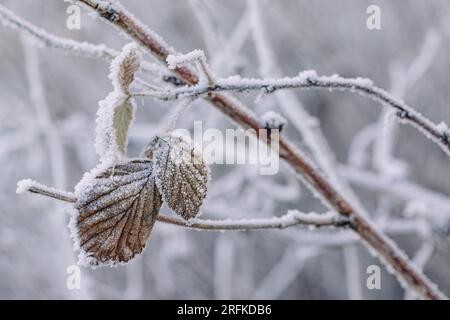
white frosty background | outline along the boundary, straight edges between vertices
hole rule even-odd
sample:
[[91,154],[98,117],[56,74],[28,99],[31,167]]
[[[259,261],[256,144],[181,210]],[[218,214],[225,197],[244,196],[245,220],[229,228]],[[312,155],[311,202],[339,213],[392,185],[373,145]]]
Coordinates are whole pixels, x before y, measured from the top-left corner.
[[[46,101],[33,101],[28,84],[23,41],[17,32],[1,27],[0,36],[0,298],[302,298],[306,299],[335,298],[401,299],[406,295],[397,281],[382,268],[382,290],[369,290],[365,287],[367,266],[380,263],[346,232],[299,229],[223,233],[199,232],[156,223],[144,254],[126,266],[94,270],[82,269],[82,290],[72,292],[66,288],[66,268],[76,262],[67,228],[67,210],[62,204],[36,196],[15,194],[16,181],[27,177],[71,190],[85,171],[95,166],[94,132],[97,104],[111,89],[106,62],[67,55],[52,49],[30,50],[28,60],[37,56]],[[295,76],[300,70],[313,69],[324,75],[336,73],[348,77],[362,76],[373,79],[375,84],[404,96],[405,101],[436,122],[450,122],[450,58],[450,7],[446,1],[368,1],[354,0],[332,1],[261,1],[266,35],[283,75]],[[401,126],[394,156],[409,162],[408,174],[396,183],[386,183],[371,163],[372,151],[370,144],[362,170],[375,176],[366,183],[353,184],[364,205],[373,216],[389,221],[403,219],[412,209],[420,217],[408,218],[411,223],[432,227],[432,233],[423,241],[420,234],[407,232],[392,236],[410,257],[421,251],[426,257],[425,273],[446,293],[450,293],[450,246],[448,219],[441,216],[450,213],[450,198],[439,196],[439,205],[433,207],[420,199],[429,197],[423,190],[410,190],[412,184],[427,189],[433,196],[450,194],[450,159],[436,146],[411,127]],[[275,177],[259,176],[257,170],[240,166],[213,166],[212,186],[202,215],[215,218],[267,217],[284,214],[288,209],[325,211],[284,165]],[[203,48],[210,60],[219,55],[243,18],[246,8],[245,1],[204,1],[203,11],[195,9],[199,1],[129,0],[121,2],[182,53]],[[319,91],[293,91],[308,110],[320,120],[325,135],[339,162],[348,168],[350,144],[360,131],[379,120],[382,109],[375,103],[350,93]],[[81,31],[71,31],[65,28],[67,2],[60,1],[0,0],[1,4],[34,23],[60,36],[100,43],[119,49],[129,41],[98,19],[94,20],[83,12]],[[158,126],[175,104],[146,100],[144,106],[138,103],[137,120],[131,131],[129,152],[135,156],[157,130]],[[242,30],[233,35],[247,37],[239,51],[212,66],[218,75],[261,76],[252,36],[247,34],[244,20]],[[204,120],[204,126],[225,129],[233,126],[205,102],[196,102],[178,124],[191,129],[194,120]],[[55,130],[49,134],[60,138],[63,148],[57,159],[51,159],[48,145],[49,127],[42,104],[47,104]],[[366,27],[366,7],[377,3],[382,9],[382,30],[370,32]],[[276,101],[266,96],[258,104],[254,103],[256,94],[238,94],[259,113],[272,109],[280,112]],[[402,95],[401,83],[405,83],[406,71],[421,53],[423,59],[416,62],[416,68],[426,67]],[[293,123],[303,119],[287,119],[290,123],[286,133],[300,146],[305,146]],[[212,25],[206,28],[204,9]],[[358,172],[353,180],[359,181],[362,176]]]

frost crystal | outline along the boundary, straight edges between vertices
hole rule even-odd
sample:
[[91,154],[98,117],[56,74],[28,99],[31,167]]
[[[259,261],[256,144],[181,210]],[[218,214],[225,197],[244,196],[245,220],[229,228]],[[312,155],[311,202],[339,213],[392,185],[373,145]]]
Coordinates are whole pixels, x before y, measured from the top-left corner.
[[74,206],[76,210],[72,214],[70,224],[71,234],[75,244],[75,249],[80,251],[79,264],[92,266],[113,265],[127,262],[137,254],[141,253],[146,244],[162,203],[161,196],[156,187],[152,161],[145,159],[137,159],[122,165],[116,165],[98,173],[93,177],[86,175],[76,187],[77,200]]
[[180,66],[195,62],[196,61],[205,61],[206,59],[205,55],[203,51],[198,49],[190,52],[186,54],[180,55],[169,55],[167,58],[168,68],[172,70]]
[[446,123],[444,122],[440,122],[436,127],[439,132],[443,135],[447,135],[450,136],[450,131]]
[[30,190],[33,186],[37,184],[37,182],[30,179],[22,179],[24,180],[20,180],[17,184],[16,193],[19,194],[24,193]]
[[209,169],[204,162],[200,153],[188,142],[181,137],[169,136],[156,136],[150,144],[144,154],[155,161],[155,171],[156,183],[162,195],[164,200],[172,210],[186,219],[190,219],[197,216],[203,201],[207,194],[207,187],[209,179]]

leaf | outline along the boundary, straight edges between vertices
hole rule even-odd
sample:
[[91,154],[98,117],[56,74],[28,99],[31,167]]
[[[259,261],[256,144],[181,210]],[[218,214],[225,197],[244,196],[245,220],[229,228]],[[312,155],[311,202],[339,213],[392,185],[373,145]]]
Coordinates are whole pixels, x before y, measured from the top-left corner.
[[108,169],[92,178],[84,177],[77,187],[77,200],[75,204],[77,214],[73,216],[71,221],[72,233],[77,248],[81,251],[80,258],[80,264],[95,266],[100,265],[113,265],[129,261],[137,254],[141,253],[146,244],[162,203],[161,196],[156,187],[152,161],[145,159],[131,161],[123,165],[117,165]]
[[99,102],[99,108],[97,113],[96,140],[96,150],[102,162],[108,161],[112,163],[126,155],[128,131],[130,125],[134,117],[135,105],[130,96],[129,89],[139,68],[141,57],[137,44],[131,43],[123,47],[119,55],[111,62],[109,78],[111,79],[114,90],[103,100]]
[[122,51],[117,57],[112,60],[110,67],[110,72],[109,77],[111,80],[115,91],[118,91],[127,94],[129,93],[129,88],[134,79],[134,75],[139,70],[140,64],[142,58],[138,48],[137,44],[133,43],[129,43],[123,47]]
[[126,153],[126,150],[128,138],[128,131],[129,127],[134,115],[134,107],[130,101],[126,100],[123,104],[115,108],[113,118],[113,126],[115,133],[115,139],[120,151],[124,154]]
[[168,136],[157,137],[152,140],[144,154],[155,161],[155,180],[164,200],[172,210],[186,219],[194,218],[198,214],[203,201],[207,194],[207,187],[209,179],[209,169],[203,160],[201,154],[189,143],[180,137]]
[[134,117],[135,107],[133,102],[127,97],[112,91],[105,100],[99,102],[100,107],[97,113],[98,116],[96,130],[96,150],[100,157],[101,161],[120,158],[126,155],[128,139],[128,131],[131,123]]

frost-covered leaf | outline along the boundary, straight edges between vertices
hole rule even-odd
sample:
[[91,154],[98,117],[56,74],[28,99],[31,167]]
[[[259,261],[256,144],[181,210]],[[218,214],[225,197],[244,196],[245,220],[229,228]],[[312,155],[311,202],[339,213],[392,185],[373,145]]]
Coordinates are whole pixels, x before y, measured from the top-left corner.
[[120,159],[126,154],[128,139],[128,131],[131,123],[134,117],[135,109],[134,102],[129,99],[128,97],[116,92],[111,92],[106,99],[99,102],[100,107],[97,113],[98,116],[96,122],[96,149],[101,161]]
[[139,51],[138,47],[135,43],[131,43],[124,46],[120,54],[111,62],[109,78],[111,79],[113,86],[115,91],[118,91],[124,93],[129,93],[129,88],[134,78],[135,73],[138,71],[140,65],[141,59],[141,54]]
[[144,153],[147,157],[154,159],[156,183],[165,201],[171,209],[186,219],[194,218],[198,214],[203,201],[207,194],[207,187],[209,179],[209,169],[205,163],[200,153],[188,142],[181,137],[169,136],[157,136],[152,141]]
[[156,187],[152,161],[146,159],[132,160],[125,164],[107,168],[99,173],[92,173],[85,176],[76,187],[76,194],[77,200],[75,204],[76,211],[71,218],[71,229],[76,249],[80,250],[79,264],[95,266],[100,265],[113,265],[129,261],[137,254],[141,253],[146,244],[162,203],[161,196]]
[[99,102],[99,109],[97,113],[96,142],[96,150],[102,162],[108,161],[112,163],[116,160],[122,158],[126,153],[129,127],[134,117],[135,105],[129,94],[129,88],[140,65],[141,55],[136,44],[132,43],[125,46],[122,51],[111,63],[109,77],[112,82],[114,90],[103,100]]

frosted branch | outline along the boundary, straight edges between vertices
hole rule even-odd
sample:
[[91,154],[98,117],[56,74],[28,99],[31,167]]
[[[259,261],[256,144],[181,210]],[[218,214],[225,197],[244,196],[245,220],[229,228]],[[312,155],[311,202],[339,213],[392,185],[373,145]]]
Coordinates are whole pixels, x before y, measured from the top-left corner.
[[211,71],[207,63],[205,53],[201,50],[196,49],[186,54],[178,55],[169,55],[166,60],[167,60],[169,70],[174,70],[177,68],[191,64],[197,65],[197,69],[200,75],[200,78],[198,84],[201,85],[205,85],[209,87],[214,85],[214,79]]
[[395,115],[401,123],[407,123],[415,127],[433,141],[438,144],[447,155],[450,155],[450,132],[445,124],[436,124],[419,113],[402,101],[397,99],[384,90],[373,85],[370,80],[361,78],[343,78],[336,75],[330,76],[318,76],[315,71],[305,71],[294,77],[287,77],[279,79],[263,79],[232,77],[216,80],[214,86],[197,85],[159,91],[155,91],[133,94],[136,96],[148,96],[154,98],[165,100],[173,100],[193,96],[199,96],[214,92],[229,91],[234,91],[243,92],[253,90],[265,90],[268,94],[281,89],[294,89],[323,88],[354,92],[374,100],[390,107],[396,111]]
[[[187,221],[183,219],[161,214],[158,215],[157,220],[168,224],[202,230],[219,231],[235,230],[270,229],[284,229],[290,227],[301,225],[305,225],[319,227],[331,226],[344,227],[349,224],[349,220],[339,215],[334,212],[330,212],[321,214],[312,212],[310,213],[305,213],[295,210],[291,210],[286,214],[279,217],[251,219],[237,219],[233,220],[229,219],[221,220],[199,219],[191,219]],[[77,199],[74,193],[67,192],[46,186],[30,179],[24,179],[17,183],[16,193],[22,193],[29,192],[71,203],[75,203]]]
[[24,49],[25,66],[31,102],[35,110],[35,115],[40,125],[42,131],[44,135],[49,153],[53,182],[55,186],[62,188],[66,188],[66,170],[64,156],[64,146],[59,133],[55,125],[51,116],[50,108],[47,102],[44,87],[44,82],[42,77],[38,52],[33,38],[27,35],[22,35],[22,41]]
[[[83,57],[107,60],[113,60],[120,52],[103,44],[95,44],[83,41],[76,41],[68,38],[60,37],[50,33],[43,29],[18,16],[13,12],[6,8],[0,5],[0,24],[27,34],[43,46],[60,50],[66,53]],[[156,64],[145,61],[142,65],[143,70],[155,73],[161,73],[162,68]]]
[[17,185],[16,193],[20,194],[22,193],[29,192],[39,194],[48,197],[67,202],[75,202],[77,197],[72,193],[49,187],[37,182],[30,179],[25,179],[18,182]]
[[425,204],[431,210],[427,210],[427,215],[432,216],[438,215],[445,216],[450,216],[450,203],[448,195],[431,191],[411,182],[400,181],[396,182],[389,179],[381,175],[375,173],[360,169],[353,168],[348,166],[340,166],[339,169],[340,173],[348,180],[355,185],[362,186],[370,190],[388,194],[391,197],[405,201],[419,201]]
[[344,226],[348,224],[348,220],[332,212],[322,214],[314,213],[304,213],[293,210],[280,217],[251,219],[236,219],[216,220],[194,219],[187,222],[181,219],[162,215],[157,216],[159,221],[186,227],[213,231],[236,230],[267,229],[282,229],[299,225],[305,225],[318,227],[329,226]]
[[[400,99],[404,98],[406,93],[420,80],[431,66],[438,51],[440,39],[436,31],[432,30],[427,34],[416,59],[411,64],[408,69],[404,71],[400,67],[392,68],[392,79],[391,91],[393,95]],[[378,121],[378,126],[383,129],[378,131],[378,138],[375,142],[374,147],[374,165],[382,173],[387,175],[400,177],[405,175],[407,167],[405,163],[393,156],[397,134],[398,124],[388,121],[392,111],[389,107],[385,107]]]
[[8,9],[0,5],[0,23],[4,25],[25,33],[38,40],[41,45],[61,50],[70,53],[86,57],[99,58],[109,60],[113,59],[118,53],[117,51],[102,44],[94,44],[86,42],[81,42],[53,35],[18,16]]

